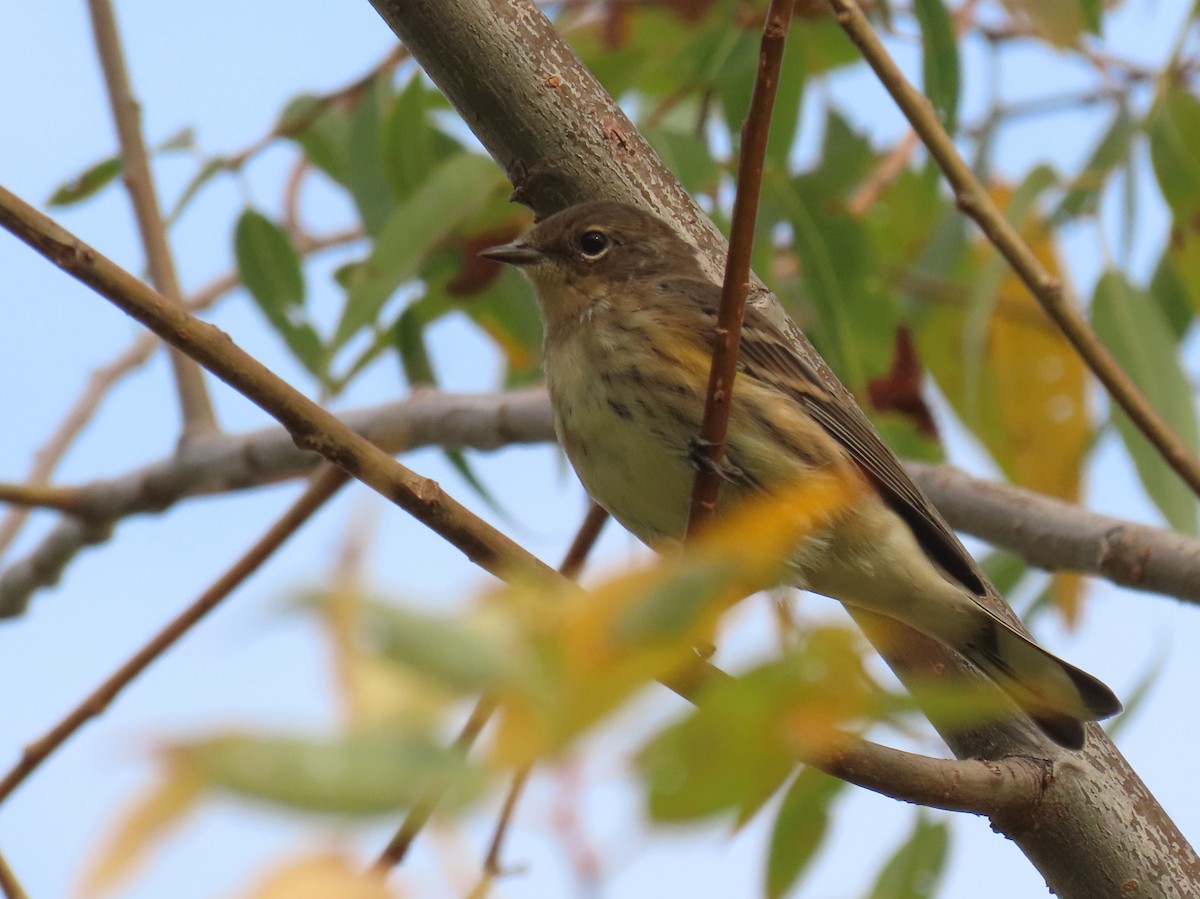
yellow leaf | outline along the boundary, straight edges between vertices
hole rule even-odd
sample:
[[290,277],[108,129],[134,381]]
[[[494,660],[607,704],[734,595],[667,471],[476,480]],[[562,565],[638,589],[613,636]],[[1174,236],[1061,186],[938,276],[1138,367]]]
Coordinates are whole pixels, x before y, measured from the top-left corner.
[[201,792],[202,780],[190,766],[172,760],[167,767],[164,779],[146,796],[129,809],[85,875],[80,893],[85,896],[97,896],[106,893],[130,876],[133,870],[144,858],[153,843],[162,838],[194,804]]
[[269,874],[251,892],[243,894],[243,899],[397,899],[399,894],[390,890],[379,876],[363,871],[354,863],[339,855],[329,854],[290,862]]
[[748,503],[723,515],[677,555],[661,557],[656,563],[616,576],[589,591],[573,592],[567,599],[552,591],[514,590],[500,595],[521,622],[527,644],[513,651],[536,662],[537,675],[530,684],[514,684],[501,691],[503,702],[493,758],[503,766],[519,766],[560,748],[652,680],[670,678],[695,660],[695,646],[712,641],[720,616],[747,595],[780,582],[790,550],[806,536],[838,516],[864,487],[858,479],[831,473]]

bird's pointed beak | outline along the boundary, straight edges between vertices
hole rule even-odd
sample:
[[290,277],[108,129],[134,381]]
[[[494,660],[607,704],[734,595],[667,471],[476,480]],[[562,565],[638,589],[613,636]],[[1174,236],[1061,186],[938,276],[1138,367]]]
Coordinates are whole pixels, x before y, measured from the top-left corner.
[[492,260],[510,265],[519,266],[529,265],[538,261],[543,257],[541,252],[527,245],[517,242],[498,245],[482,250],[478,255]]

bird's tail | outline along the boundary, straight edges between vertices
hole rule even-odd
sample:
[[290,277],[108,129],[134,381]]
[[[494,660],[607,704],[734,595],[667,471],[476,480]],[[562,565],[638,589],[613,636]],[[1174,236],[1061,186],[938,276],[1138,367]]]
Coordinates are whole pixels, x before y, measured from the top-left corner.
[[1108,718],[1120,712],[1123,706],[1113,692],[1098,679],[1051,654],[1001,620],[986,613],[986,617],[963,649],[967,658],[993,681],[1056,743],[1070,749],[1081,749],[1084,743],[1084,723]]

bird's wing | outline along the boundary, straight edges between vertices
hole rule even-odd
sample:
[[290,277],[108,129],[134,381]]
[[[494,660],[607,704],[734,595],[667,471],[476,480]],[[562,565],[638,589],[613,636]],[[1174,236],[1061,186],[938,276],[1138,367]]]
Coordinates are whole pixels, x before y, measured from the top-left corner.
[[[953,577],[978,596],[987,594],[969,555],[911,479],[856,404],[830,391],[814,367],[793,349],[792,341],[760,311],[747,305],[739,355],[739,370],[791,397],[846,450],[852,460],[880,492],[890,507],[905,520],[928,555]],[[677,294],[690,296],[714,322],[721,289],[707,281],[704,289],[680,290]]]

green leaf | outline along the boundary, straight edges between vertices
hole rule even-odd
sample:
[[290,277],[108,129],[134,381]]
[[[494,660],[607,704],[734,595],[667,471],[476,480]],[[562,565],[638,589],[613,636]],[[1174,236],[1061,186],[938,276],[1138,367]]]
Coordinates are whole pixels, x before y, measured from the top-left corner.
[[714,189],[720,177],[720,168],[712,156],[706,140],[692,131],[686,131],[669,127],[652,128],[643,128],[643,134],[667,166],[691,194],[702,194]]
[[346,111],[320,98],[302,94],[290,102],[285,108],[276,126],[277,131],[300,145],[309,161],[338,184],[347,185],[351,121]]
[[1088,160],[1063,197],[1057,208],[1050,216],[1050,220],[1056,224],[1082,216],[1095,214],[1101,193],[1111,173],[1128,158],[1134,136],[1137,130],[1126,106],[1121,104],[1108,128],[1097,144]]
[[1101,36],[1102,32],[1103,0],[1079,0],[1086,28],[1090,34]]
[[789,40],[782,60],[777,92],[766,150],[766,162],[783,173],[788,171],[788,159],[797,136],[802,108],[806,79],[807,56],[805,42]]
[[715,598],[721,595],[740,575],[739,569],[728,562],[710,562],[696,560],[681,567],[670,577],[646,591],[637,604],[628,609],[618,620],[614,629],[615,643],[631,645],[678,640],[686,635],[710,608]]
[[1186,283],[1181,279],[1169,249],[1160,259],[1152,277],[1150,285],[1150,293],[1157,303],[1169,327],[1177,340],[1182,339],[1194,320],[1195,310],[1200,304],[1200,290],[1194,300]]
[[382,153],[381,117],[389,99],[389,83],[386,78],[377,77],[362,94],[350,117],[347,145],[347,167],[345,171],[345,183],[353,198],[366,231],[371,235],[376,235],[386,222],[393,205],[390,183],[384,172]]
[[1200,100],[1185,86],[1172,84],[1159,99],[1149,117],[1147,125],[1152,165],[1163,195],[1177,222],[1186,227],[1196,228],[1195,220],[1200,214]]
[[[1109,271],[1102,276],[1096,287],[1092,303],[1093,324],[1097,332],[1152,405],[1172,428],[1186,446],[1194,452],[1197,447],[1197,418],[1191,388],[1180,362],[1177,343],[1157,304],[1118,273]],[[1186,533],[1196,533],[1196,498],[1114,402],[1112,415],[1115,425],[1131,455],[1146,491],[1172,527]]]
[[166,218],[168,226],[173,225],[180,218],[187,207],[204,185],[219,173],[225,170],[227,166],[226,160],[222,158],[214,158],[206,161],[191,178],[178,198]]
[[793,782],[780,805],[771,837],[766,870],[766,895],[771,899],[777,899],[789,892],[815,857],[828,829],[832,802],[846,785],[845,781],[827,775],[814,768],[803,768]]
[[195,145],[195,133],[192,127],[184,127],[151,149],[151,153],[155,154],[193,149]]
[[428,677],[444,688],[463,693],[476,693],[497,689],[517,674],[517,660],[507,658],[497,640],[472,632],[463,626],[382,603],[373,603],[369,609],[369,635],[380,653]]
[[900,846],[885,865],[871,891],[869,899],[930,899],[934,896],[948,857],[949,828],[945,822],[931,820],[925,812],[918,812],[912,833],[904,844]]
[[311,811],[355,815],[390,813],[419,800],[433,784],[449,787],[448,801],[458,806],[479,792],[483,776],[466,762],[461,754],[426,737],[396,731],[372,731],[323,740],[287,735],[226,735],[171,749],[172,756],[198,773],[210,785],[244,795]]
[[1009,597],[1029,570],[1025,560],[1017,554],[1002,550],[992,550],[980,560],[980,566],[1001,596]]
[[419,75],[414,75],[393,103],[382,133],[382,152],[384,172],[396,197],[402,200],[408,197],[425,179],[435,166],[437,157],[434,150],[434,133],[428,120],[427,92]]
[[892,353],[895,329],[899,322],[899,309],[893,296],[883,290],[885,284],[868,230],[859,218],[828,211],[829,202],[811,188],[817,182],[770,177],[764,180],[771,197],[770,204],[792,227],[794,247],[800,259],[804,297],[816,312],[817,324],[810,334],[837,374],[853,390],[863,389],[869,379],[885,372]]
[[958,48],[951,16],[942,0],[915,0],[914,9],[923,37],[924,46],[923,63],[923,89],[938,113],[946,130],[953,136],[957,126],[960,86]]
[[777,671],[761,669],[733,680],[712,682],[705,687],[699,708],[681,722],[660,732],[637,756],[637,765],[644,784],[650,815],[658,821],[693,820],[758,806],[782,784],[795,765],[793,756],[767,735],[779,701]]
[[322,340],[308,320],[303,307],[306,291],[300,259],[286,233],[263,215],[249,208],[240,217],[235,230],[235,253],[241,278],[259,308],[305,368],[324,383],[326,379],[326,355]]
[[120,175],[123,167],[120,157],[114,156],[93,165],[74,178],[57,188],[48,200],[48,205],[52,207],[60,207],[77,203],[95,194],[112,182]]
[[304,279],[299,257],[286,233],[259,212],[248,208],[239,219],[235,229],[235,253],[242,281],[269,320],[278,327],[280,322],[287,322],[290,307],[302,307],[305,295]]
[[335,348],[340,348],[362,328],[374,322],[379,311],[400,285],[416,276],[426,255],[459,225],[477,212],[504,178],[491,160],[471,153],[461,153],[441,164],[407,200],[394,206],[366,260],[355,269],[353,280],[333,342]]

